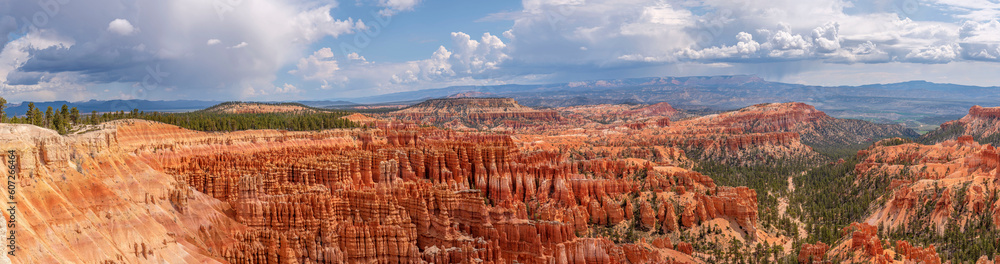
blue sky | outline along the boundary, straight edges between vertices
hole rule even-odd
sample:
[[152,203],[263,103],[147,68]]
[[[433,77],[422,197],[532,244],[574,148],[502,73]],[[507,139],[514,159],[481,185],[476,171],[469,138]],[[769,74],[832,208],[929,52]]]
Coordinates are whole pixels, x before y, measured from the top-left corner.
[[1000,71],[1000,3],[988,0],[886,0],[864,1],[836,0],[540,0],[504,1],[358,0],[350,1],[286,0],[95,0],[86,2],[70,0],[0,0],[0,96],[13,102],[62,100],[121,99],[305,100],[347,98],[458,85],[565,82],[583,80],[659,76],[755,74],[773,81],[820,85],[854,85],[915,80],[985,86],[999,85],[993,76]]

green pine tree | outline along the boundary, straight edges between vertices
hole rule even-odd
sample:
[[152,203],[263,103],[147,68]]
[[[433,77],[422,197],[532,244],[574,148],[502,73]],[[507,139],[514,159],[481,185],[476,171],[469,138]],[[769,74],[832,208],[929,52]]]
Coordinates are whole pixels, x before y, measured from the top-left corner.
[[7,121],[6,114],[5,110],[7,101],[2,97],[0,97],[0,123],[6,122]]

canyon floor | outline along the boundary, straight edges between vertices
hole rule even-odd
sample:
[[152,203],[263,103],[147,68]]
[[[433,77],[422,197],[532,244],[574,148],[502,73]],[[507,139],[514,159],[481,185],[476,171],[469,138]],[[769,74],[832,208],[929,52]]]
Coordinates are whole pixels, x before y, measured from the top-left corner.
[[[204,132],[149,120],[123,119],[92,125],[66,135],[28,124],[0,124],[0,149],[15,152],[16,192],[0,202],[17,202],[16,214],[3,214],[18,225],[0,231],[16,231],[16,255],[0,258],[13,263],[776,263],[806,263],[815,261],[896,263],[993,262],[1000,247],[999,155],[991,144],[1000,130],[1000,108],[972,107],[967,117],[947,123],[924,137],[902,126],[834,118],[804,103],[761,104],[718,114],[698,115],[661,103],[649,105],[590,105],[535,109],[506,98],[455,98],[430,100],[393,112],[356,113],[342,117],[358,127],[307,131],[257,129],[226,132]],[[286,113],[309,114],[320,110],[293,105],[227,104],[208,112],[230,114]]]

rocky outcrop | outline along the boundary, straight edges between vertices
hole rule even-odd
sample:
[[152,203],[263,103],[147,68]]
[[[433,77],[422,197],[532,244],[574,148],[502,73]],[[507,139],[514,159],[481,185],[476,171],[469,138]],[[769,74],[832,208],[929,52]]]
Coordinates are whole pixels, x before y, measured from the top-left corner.
[[942,263],[941,260],[936,251],[934,245],[930,245],[924,248],[911,246],[909,242],[900,240],[896,240],[896,248],[897,254],[901,254],[904,258],[916,263],[937,264]]
[[[803,143],[797,125],[826,118],[821,112],[799,111],[785,115],[781,107],[762,106],[754,113],[742,113],[748,119],[719,115],[671,122],[676,110],[665,104],[627,108],[635,120],[558,130],[581,119],[534,115],[544,111],[524,109],[509,99],[458,99],[421,104],[383,118],[349,117],[366,123],[366,129],[297,132],[262,130],[225,133],[203,133],[152,122],[127,120],[106,124],[102,130],[72,138],[57,137],[30,142],[23,148],[32,152],[32,167],[62,173],[82,164],[126,164],[142,169],[116,170],[115,165],[100,170],[110,175],[137,174],[139,179],[158,182],[144,201],[157,201],[162,208],[150,222],[168,225],[172,220],[211,212],[196,225],[158,230],[154,238],[169,237],[179,241],[164,248],[150,247],[154,241],[133,240],[126,249],[135,258],[170,254],[238,263],[275,262],[385,262],[430,263],[473,261],[491,263],[656,263],[695,260],[703,256],[694,252],[693,241],[670,240],[681,232],[703,228],[703,223],[733,223],[720,226],[749,245],[775,241],[760,229],[756,191],[745,187],[718,186],[711,178],[690,170],[695,162],[686,158],[693,150],[703,158],[743,164],[817,155]],[[413,122],[419,115],[464,118],[458,122],[489,123],[514,129],[497,132],[468,132],[421,126]],[[981,196],[971,197],[968,202],[983,212],[994,210],[985,188]],[[66,257],[77,262],[98,262],[104,259]],[[977,166],[992,166],[986,155]],[[943,215],[950,204],[941,204]],[[952,199],[951,206],[965,200]],[[100,179],[104,185],[115,179]],[[79,146],[77,151],[64,145]]]
[[889,250],[890,245],[883,245],[878,236],[876,227],[863,223],[853,223],[842,230],[842,235],[850,235],[850,239],[843,242],[828,253],[828,255],[832,255],[843,260],[855,262],[859,261],[873,263],[899,263],[893,260],[900,260],[904,263],[942,263],[933,245],[925,247],[914,247],[908,241],[896,240],[894,250]]
[[916,138],[919,134],[898,124],[877,124],[865,121],[849,119],[839,119],[831,117],[809,105],[802,103],[773,103],[753,105],[736,111],[724,113],[712,118],[718,123],[729,127],[741,129],[746,133],[787,132],[798,133],[804,142],[813,146],[850,145],[869,142],[883,138],[898,137]]
[[716,216],[724,216],[735,220],[743,230],[751,239],[756,236],[756,229],[758,217],[757,199],[757,195],[755,191],[746,187],[719,187],[716,192],[716,196],[702,196],[708,211],[708,216],[712,218]]
[[326,111],[315,108],[313,108],[297,103],[266,103],[244,102],[225,102],[200,111],[208,113],[241,114],[281,113],[317,113]]
[[684,253],[689,255],[693,253],[693,248],[689,243],[683,242],[679,242],[677,245],[677,250]]
[[[676,121],[642,119],[634,120],[627,113],[657,112],[637,109],[623,110],[624,106],[605,105],[568,107],[560,109],[574,127],[591,128],[593,137],[607,138],[607,145],[621,146],[638,145],[669,145],[700,154],[697,158],[739,165],[747,165],[793,159],[811,159],[818,156],[810,146],[823,147],[864,143],[882,138],[895,136],[916,137],[917,133],[898,125],[883,125],[857,120],[847,120],[833,118],[809,105],[798,103],[753,105],[740,110]],[[667,105],[649,106],[649,108],[663,108]]]
[[679,114],[680,112],[669,104],[665,102],[662,102],[642,107],[637,109],[625,111],[623,114],[633,116],[651,117],[660,116],[669,117],[673,117]]
[[830,249],[830,246],[822,242],[818,242],[815,244],[807,244],[809,243],[802,244],[802,246],[797,257],[797,261],[800,263],[822,263],[825,259],[826,252]]
[[548,110],[537,110],[518,104],[514,99],[508,98],[447,98],[445,99],[433,99],[408,107],[404,109],[386,114],[386,116],[398,119],[440,125],[455,121],[477,128],[483,126],[491,128],[500,125],[513,126],[514,129],[518,129],[530,123],[553,121],[560,120],[559,112]]
[[880,258],[884,256],[884,250],[881,243],[877,235],[877,231],[876,227],[863,223],[852,223],[850,227],[846,227],[842,230],[842,234],[850,234],[851,238],[850,243],[850,248],[853,250],[858,250],[862,251],[869,256]]
[[1000,119],[1000,107],[982,107],[978,105],[974,105],[976,106],[971,107],[967,116],[971,119],[975,118],[988,119]]
[[970,108],[967,115],[960,119],[946,122],[941,124],[939,128],[920,137],[919,142],[927,144],[932,144],[956,139],[962,136],[970,136],[978,142],[985,144],[1000,145],[1000,136],[996,136],[1000,131],[1000,107],[982,107],[977,105]]
[[[17,198],[46,206],[26,216],[33,223],[47,223],[41,219],[66,219],[50,227],[33,226],[25,234],[25,248],[41,249],[42,233],[74,235],[78,225],[94,245],[127,253],[119,257],[82,244],[62,243],[65,252],[34,250],[38,255],[17,259],[14,263],[119,261],[124,262],[166,261],[171,263],[223,261],[233,263],[286,262],[331,262],[338,263],[381,262],[434,263],[472,260],[493,263],[664,262],[678,258],[668,237],[654,232],[659,227],[671,233],[717,218],[730,219],[749,231],[756,228],[755,194],[747,188],[718,187],[709,177],[677,167],[615,158],[571,159],[563,152],[526,149],[510,135],[471,133],[415,127],[297,132],[267,130],[224,133],[203,133],[147,121],[127,120],[106,124],[103,130],[70,137],[48,135],[28,138],[16,148],[25,153],[20,166],[42,181]],[[653,244],[621,243],[589,231],[597,226],[621,226],[651,230]],[[653,147],[658,155],[672,150]],[[119,221],[130,228],[116,230]],[[691,222],[679,227],[684,218]],[[69,197],[66,200],[42,197]]]
[[[866,221],[894,228],[905,224],[916,218],[924,219],[933,230],[943,233],[949,223],[961,224],[985,214],[997,215],[989,209],[989,196],[1000,188],[995,184],[1000,166],[1000,156],[992,145],[981,145],[971,140],[971,137],[966,136],[952,141],[947,141],[934,145],[923,145],[915,143],[909,143],[894,145],[880,142],[865,150],[859,152],[858,156],[861,161],[856,165],[854,173],[861,179],[884,179],[891,182],[886,198],[887,202],[879,207]],[[932,207],[923,206],[930,203]]]
[[878,263],[892,263],[893,256],[890,251],[885,250],[878,236],[876,227],[863,223],[852,223],[851,225],[842,229],[841,235],[850,239],[845,239],[827,253],[829,257],[851,262]]

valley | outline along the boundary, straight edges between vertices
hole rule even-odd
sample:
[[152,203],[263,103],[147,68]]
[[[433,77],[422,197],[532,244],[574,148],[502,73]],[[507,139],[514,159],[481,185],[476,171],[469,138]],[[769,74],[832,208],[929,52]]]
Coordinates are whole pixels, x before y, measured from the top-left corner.
[[814,260],[895,263],[995,260],[1000,212],[997,192],[1000,158],[992,145],[997,108],[972,107],[967,116],[923,136],[901,125],[834,118],[806,103],[765,103],[707,115],[666,104],[604,104],[541,108],[525,107],[512,98],[460,98],[434,99],[402,109],[362,113],[326,112],[299,105],[228,103],[191,114],[137,113],[81,118],[66,135],[30,124],[0,124],[0,147],[18,152],[19,256],[9,258],[14,263],[84,262],[121,263],[157,262],[180,263],[614,263],[804,263]]

